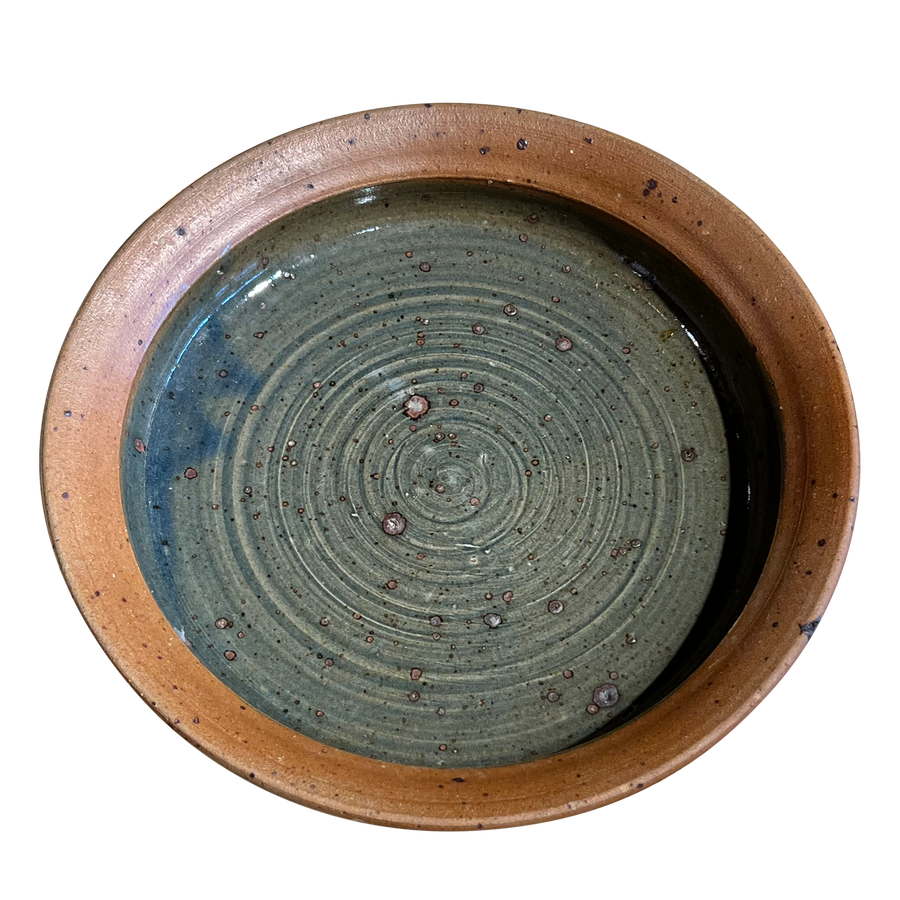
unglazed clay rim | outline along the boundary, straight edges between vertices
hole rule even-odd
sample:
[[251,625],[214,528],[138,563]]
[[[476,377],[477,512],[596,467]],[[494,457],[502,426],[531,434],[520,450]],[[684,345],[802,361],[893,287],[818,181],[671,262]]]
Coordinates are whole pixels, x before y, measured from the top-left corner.
[[[42,433],[42,486],[47,523],[63,574],[83,616],[110,658],[146,702],[182,736],[237,774],[303,805],[360,820],[408,828],[467,829],[510,826],[558,818],[607,804],[651,785],[701,754],[744,718],[776,684],[803,649],[830,599],[845,560],[855,515],[859,465],[856,426],[850,389],[835,341],[816,303],[792,267],[753,222],[709,186],[655,152],[597,128],[540,113],[479,105],[429,104],[357,113],[308,126],[251,149],[202,177],[147,220],[114,256],[89,293],[64,342],[48,394]],[[253,710],[205,668],[175,633],[152,598],[129,545],[119,481],[119,457],[126,410],[145,353],[161,323],[193,282],[238,242],[290,212],[339,193],[390,182],[446,178],[501,182],[543,190],[610,214],[668,250],[705,282],[729,311],[758,354],[781,416],[784,464],[781,507],[769,557],[746,607],[714,652],[672,694],[642,715],[598,739],[538,761],[481,769],[422,768],[376,761],[320,744]]]

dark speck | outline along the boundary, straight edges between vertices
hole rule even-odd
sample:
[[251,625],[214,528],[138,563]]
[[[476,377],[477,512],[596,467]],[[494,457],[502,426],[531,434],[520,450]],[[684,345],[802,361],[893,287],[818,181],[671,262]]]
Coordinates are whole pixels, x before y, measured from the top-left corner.
[[187,230],[182,226],[179,226],[176,230],[176,234],[179,236],[184,236],[187,234]]
[[482,155],[486,155],[490,150],[490,148],[486,146],[484,146],[479,149],[479,153]]
[[526,138],[520,138],[517,142],[516,146],[518,150],[522,151],[526,149],[528,145]]

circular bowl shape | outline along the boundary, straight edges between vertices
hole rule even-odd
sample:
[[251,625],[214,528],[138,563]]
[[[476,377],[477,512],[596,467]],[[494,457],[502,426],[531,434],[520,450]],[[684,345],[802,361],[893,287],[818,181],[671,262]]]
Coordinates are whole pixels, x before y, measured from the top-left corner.
[[858,450],[851,395],[835,342],[817,306],[792,268],[751,221],[707,185],[654,152],[591,126],[532,112],[483,106],[429,105],[364,112],[303,128],[248,151],[201,179],[152,216],[124,245],[94,285],[68,334],[49,390],[42,434],[42,481],[49,530],[71,592],[102,647],[138,692],[173,728],[231,770],[282,796],[341,816],[410,828],[475,829],[537,822],[595,808],[648,786],[693,759],[734,727],[778,681],[808,641],[831,595],[847,551],[856,505]]

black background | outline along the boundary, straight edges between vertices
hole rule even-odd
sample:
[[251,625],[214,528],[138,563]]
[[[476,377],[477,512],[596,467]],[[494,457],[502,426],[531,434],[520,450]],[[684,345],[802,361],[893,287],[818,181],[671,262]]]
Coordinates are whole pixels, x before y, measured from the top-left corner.
[[[54,805],[59,828],[75,827],[88,807],[140,838],[152,830],[152,813],[186,815],[213,824],[239,815],[242,825],[310,827],[344,838],[352,826],[297,810],[231,778],[185,747],[134,700],[95,648],[71,606],[53,566],[35,508],[33,539],[38,550],[35,602],[39,605],[40,674],[54,683],[52,693],[20,698],[41,754],[49,753],[33,791]],[[68,127],[52,127],[52,150],[39,181],[34,240],[49,239],[48,271],[30,269],[37,324],[35,415],[58,341],[86,286],[114,246],[160,200],[198,172],[232,152],[280,130],[320,116],[370,103],[368,99],[319,106],[257,103],[236,114],[231,107],[159,93],[113,101],[94,93],[69,99],[76,113]],[[862,367],[864,306],[859,287],[878,279],[862,257],[863,241],[853,224],[857,215],[855,191],[846,167],[852,136],[824,107],[750,98],[725,112],[702,97],[675,96],[625,110],[530,97],[504,98],[586,118],[639,138],[691,166],[752,212],[782,245],[813,286],[842,343],[858,391]],[[678,830],[699,815],[711,829],[744,836],[755,817],[762,815],[760,839],[792,822],[815,840],[845,828],[846,798],[867,780],[852,768],[868,756],[853,722],[859,702],[853,665],[872,636],[853,611],[862,598],[861,551],[857,548],[832,612],[805,658],[775,696],[730,740],[687,772],[633,801],[556,828],[602,828],[625,836],[624,828]]]

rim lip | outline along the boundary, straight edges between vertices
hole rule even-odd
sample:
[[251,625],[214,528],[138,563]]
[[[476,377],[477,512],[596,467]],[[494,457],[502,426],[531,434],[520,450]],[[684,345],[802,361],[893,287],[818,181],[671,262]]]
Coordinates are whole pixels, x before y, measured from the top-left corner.
[[[427,104],[356,113],[308,126],[250,149],[203,176],[149,218],[121,247],[90,290],[67,335],[48,392],[41,437],[41,479],[45,516],[57,559],[79,609],[109,658],[148,704],[180,734],[224,766],[261,786],[304,805],[354,819],[402,827],[456,830],[507,826],[549,820],[604,805],[653,784],[703,753],[746,716],[773,687],[799,655],[828,604],[846,557],[856,509],[860,455],[852,397],[840,355],[824,317],[796,272],[755,224],[715,190],[656,152],[597,128],[549,115],[494,106]],[[245,706],[177,639],[143,582],[124,527],[117,461],[128,402],[153,335],[192,282],[235,244],[286,213],[347,190],[395,181],[445,178],[501,182],[542,190],[591,206],[626,223],[674,254],[711,288],[755,346],[782,418],[784,465],[781,509],[767,562],[744,611],[708,659],[671,694],[641,716],[595,741],[534,762],[480,769],[433,769],[378,762],[319,744]],[[650,178],[679,203],[658,203],[643,196]]]

